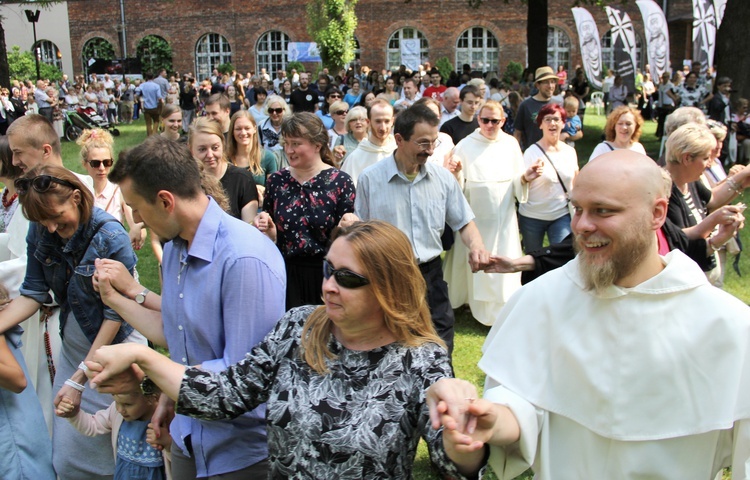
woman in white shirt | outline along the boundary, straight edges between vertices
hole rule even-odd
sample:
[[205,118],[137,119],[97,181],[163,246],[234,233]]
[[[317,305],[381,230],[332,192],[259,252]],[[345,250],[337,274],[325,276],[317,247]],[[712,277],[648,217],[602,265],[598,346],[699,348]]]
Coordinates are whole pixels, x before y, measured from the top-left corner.
[[642,133],[643,119],[639,111],[627,106],[622,106],[615,109],[609,114],[604,130],[606,140],[597,145],[591,155],[589,161],[606,152],[619,149],[628,149],[646,155],[646,152],[642,144],[638,141]]

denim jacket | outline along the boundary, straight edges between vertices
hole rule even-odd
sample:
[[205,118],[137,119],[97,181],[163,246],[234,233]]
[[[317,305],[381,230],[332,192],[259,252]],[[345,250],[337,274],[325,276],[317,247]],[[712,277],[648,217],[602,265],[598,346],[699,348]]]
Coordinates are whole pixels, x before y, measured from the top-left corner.
[[[43,225],[31,222],[27,237],[27,271],[19,293],[44,304],[50,300],[49,293],[50,289],[61,308],[60,331],[62,335],[64,325],[71,310],[86,337],[93,343],[105,318],[123,323],[112,344],[121,343],[134,330],[115,311],[104,305],[98,293],[93,290],[92,279],[95,269],[94,261],[98,258],[107,258],[119,261],[133,274],[137,258],[132,249],[129,237],[123,226],[110,215],[96,206],[89,221],[81,225],[67,243],[63,243],[57,234],[50,233]],[[100,224],[101,227],[92,239],[86,252],[82,251]]]

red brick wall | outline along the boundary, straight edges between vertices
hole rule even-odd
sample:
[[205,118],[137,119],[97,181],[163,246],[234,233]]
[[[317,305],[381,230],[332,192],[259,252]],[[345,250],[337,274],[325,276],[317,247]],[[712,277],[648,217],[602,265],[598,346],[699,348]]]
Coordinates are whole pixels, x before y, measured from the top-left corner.
[[[173,1],[125,0],[129,56],[134,56],[137,43],[144,35],[153,34],[162,36],[172,44],[175,70],[182,72],[195,71],[194,56],[196,42],[204,34],[214,32],[225,36],[232,48],[232,62],[242,73],[255,69],[255,46],[259,36],[269,30],[280,30],[289,35],[291,41],[312,41],[306,32],[304,2],[297,0],[258,1],[234,0],[209,1],[185,0]],[[466,0],[412,0],[408,4],[401,0],[361,0],[356,8],[359,24],[355,34],[360,42],[362,64],[379,69],[385,66],[387,40],[396,29],[408,26],[419,29],[428,38],[431,63],[444,56],[454,61],[456,40],[466,28],[480,25],[490,30],[497,38],[500,46],[499,63],[501,71],[512,60],[526,64],[526,5],[519,0],[486,0],[478,10],[469,8]],[[99,35],[111,41],[119,53],[117,25],[121,22],[118,3],[111,0],[68,0],[75,71],[82,72],[80,53],[85,41]],[[550,0],[549,25],[565,30],[571,39],[571,67],[581,62],[575,26],[571,12],[572,0]],[[631,1],[622,7],[628,12],[645,45],[641,17],[635,2]],[[603,8],[588,7],[599,25],[600,35],[609,29]],[[671,3],[687,3],[689,8],[689,0],[670,0]]]

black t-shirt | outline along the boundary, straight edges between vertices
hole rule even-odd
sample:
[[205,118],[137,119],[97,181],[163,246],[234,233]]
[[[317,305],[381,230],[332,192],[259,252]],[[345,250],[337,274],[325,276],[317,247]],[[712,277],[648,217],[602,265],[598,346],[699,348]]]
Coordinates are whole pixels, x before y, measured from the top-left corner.
[[458,144],[458,142],[472,133],[479,127],[477,119],[475,116],[470,122],[466,122],[461,119],[459,115],[445,122],[440,129],[441,132],[446,133],[452,138],[454,145]]
[[318,102],[317,92],[309,88],[307,90],[303,91],[299,89],[293,91],[289,102],[292,107],[294,112],[300,112],[305,111],[313,113],[315,112],[315,107]]
[[186,93],[183,86],[180,90],[179,98],[180,108],[184,110],[194,110],[196,107],[195,100],[197,93],[194,87],[189,88]]
[[241,218],[241,212],[242,208],[252,201],[258,201],[257,186],[249,170],[229,164],[227,169],[220,181],[228,198],[230,207],[229,214],[237,218]]

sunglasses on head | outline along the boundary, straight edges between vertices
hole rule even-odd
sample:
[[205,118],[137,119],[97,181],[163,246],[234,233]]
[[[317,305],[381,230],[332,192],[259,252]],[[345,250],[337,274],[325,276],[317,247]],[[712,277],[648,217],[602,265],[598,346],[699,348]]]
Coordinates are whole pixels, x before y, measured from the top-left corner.
[[335,279],[337,284],[341,287],[349,289],[356,289],[367,285],[370,283],[368,279],[363,276],[351,271],[347,269],[334,269],[328,260],[323,260],[323,275],[326,280],[333,276]]
[[268,111],[271,114],[279,114],[283,113],[284,109],[282,108],[269,108]]
[[105,168],[108,168],[112,166],[114,162],[113,159],[107,159],[103,160],[91,160],[86,162],[93,168],[98,168],[103,164]]
[[501,121],[501,119],[500,119],[480,118],[480,121],[484,124],[492,123],[492,125],[498,125]]
[[50,175],[40,175],[33,178],[20,178],[15,180],[14,185],[19,195],[25,195],[32,187],[39,193],[46,193],[51,187],[52,183],[56,183],[70,188],[74,190],[78,187],[67,181]]

